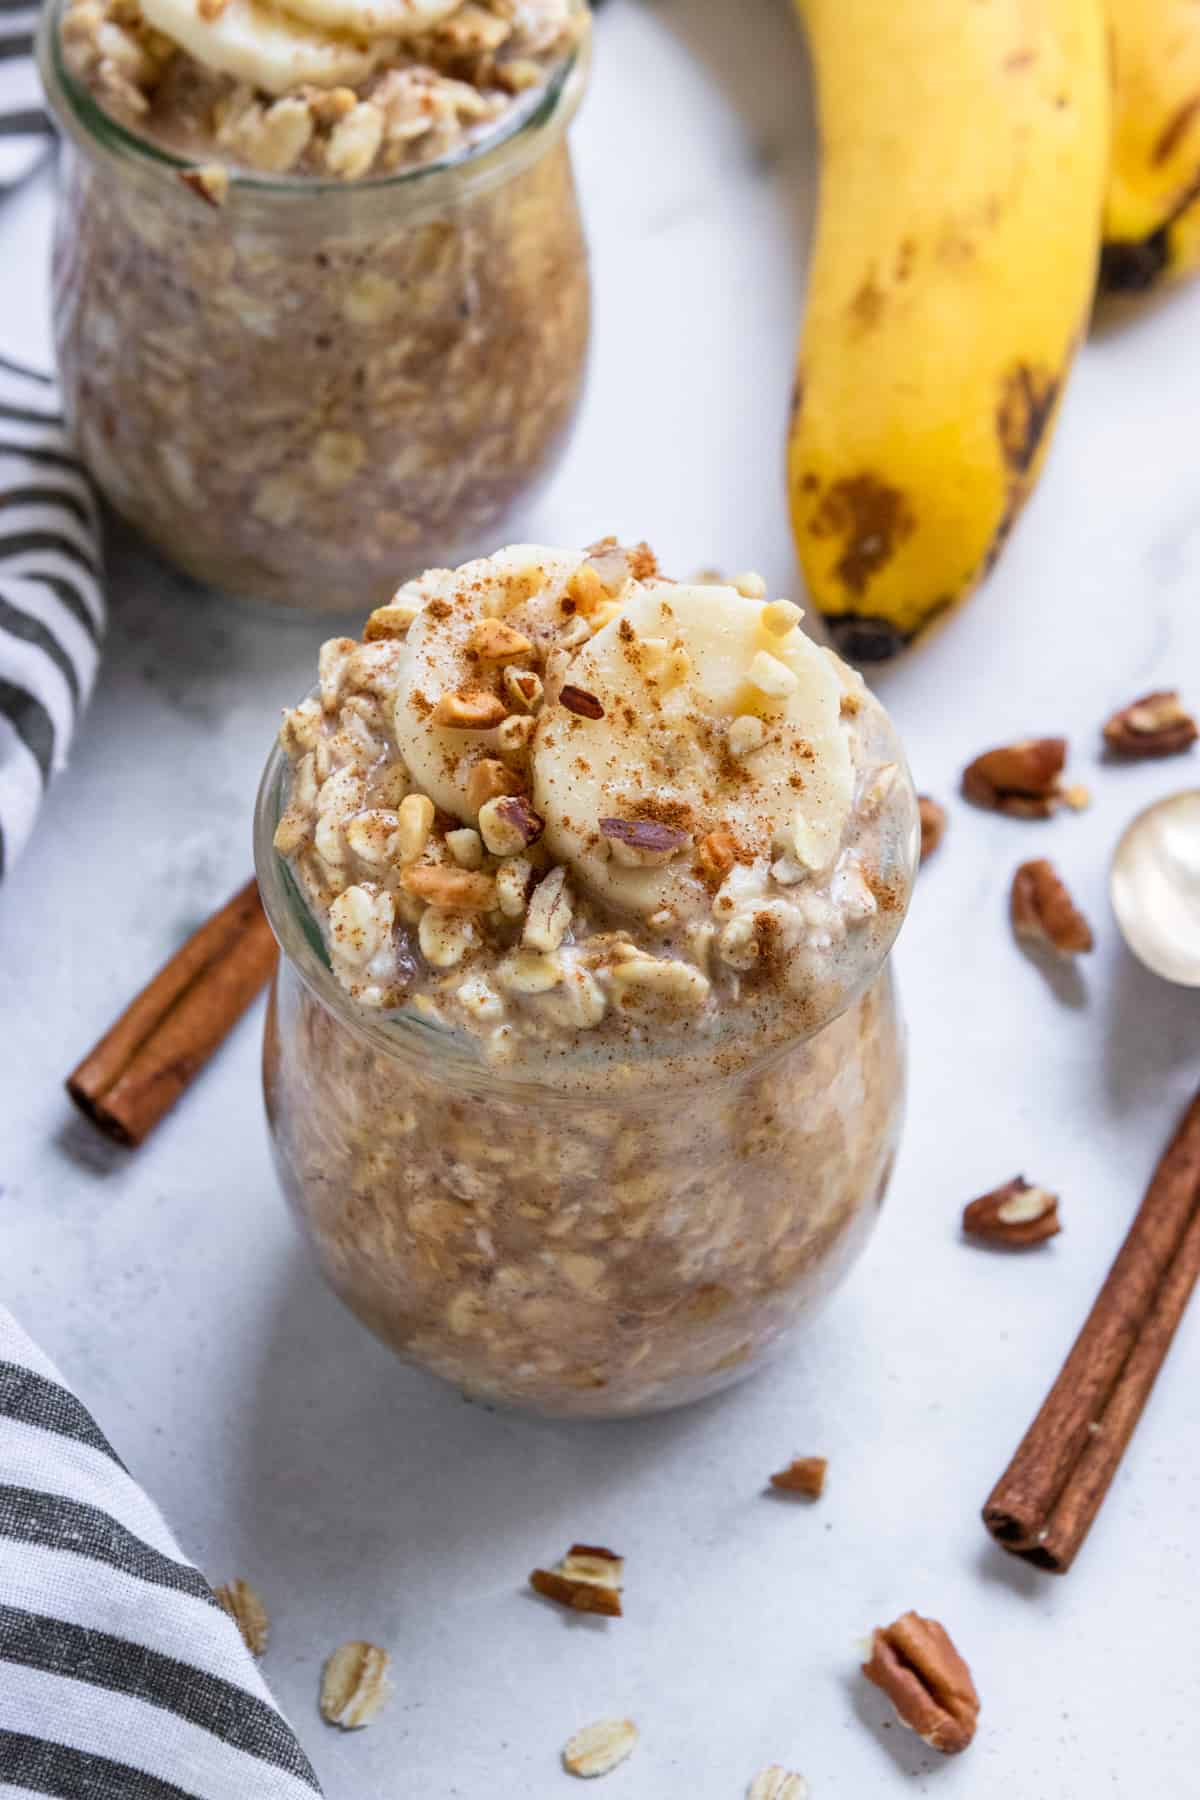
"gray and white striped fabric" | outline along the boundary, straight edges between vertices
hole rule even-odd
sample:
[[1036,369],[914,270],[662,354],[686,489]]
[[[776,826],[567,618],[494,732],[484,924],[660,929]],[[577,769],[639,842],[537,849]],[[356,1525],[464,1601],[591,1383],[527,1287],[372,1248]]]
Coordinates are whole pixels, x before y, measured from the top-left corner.
[[0,194],[27,174],[50,145],[50,125],[42,103],[42,93],[32,54],[33,36],[39,8],[34,0],[0,0]]
[[100,532],[92,494],[67,441],[53,381],[0,356],[0,880],[22,851],[50,777],[64,766],[75,726],[92,688],[106,616],[100,585]]
[[154,1505],[126,1470],[91,1417],[52,1367],[0,1306],[0,1800],[44,1794],[67,1800],[314,1800],[320,1789],[307,1759],[275,1706],[232,1620],[219,1606],[205,1580],[183,1555]]

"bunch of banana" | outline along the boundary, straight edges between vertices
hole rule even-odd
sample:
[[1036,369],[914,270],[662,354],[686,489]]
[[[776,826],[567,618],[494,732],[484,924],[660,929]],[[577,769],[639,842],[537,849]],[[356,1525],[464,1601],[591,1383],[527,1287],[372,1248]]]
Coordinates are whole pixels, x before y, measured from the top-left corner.
[[[793,527],[810,594],[845,652],[860,659],[890,655],[973,587],[991,563],[1037,475],[1072,354],[1085,328],[1096,282],[1110,141],[1111,99],[1104,0],[799,0],[815,67],[822,153],[817,229],[790,434],[789,489]],[[1122,0],[1129,10],[1164,0]]]
[[1112,46],[1114,97],[1112,162],[1105,210],[1101,284],[1110,291],[1144,290],[1200,267],[1200,7],[1195,0],[1107,0]]

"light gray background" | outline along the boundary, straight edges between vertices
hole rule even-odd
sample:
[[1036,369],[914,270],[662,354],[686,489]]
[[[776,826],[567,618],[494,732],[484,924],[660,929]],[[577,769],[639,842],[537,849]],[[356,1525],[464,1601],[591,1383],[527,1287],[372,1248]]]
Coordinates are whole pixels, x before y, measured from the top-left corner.
[[[1066,1582],[1034,1574],[990,1548],[977,1513],[1078,1326],[1197,1072],[1200,998],[1165,988],[1122,954],[1105,902],[1106,859],[1122,825],[1144,802],[1198,776],[1194,764],[1100,767],[1096,727],[1113,706],[1154,685],[1200,686],[1200,288],[1084,348],[1044,481],[986,591],[934,641],[883,680],[922,786],[948,798],[969,755],[1027,730],[1069,733],[1074,777],[1093,785],[1094,809],[1037,827],[954,808],[948,843],[926,872],[898,954],[914,1055],[908,1135],[880,1230],[861,1268],[790,1363],[718,1402],[646,1423],[581,1428],[490,1415],[392,1361],[324,1292],[294,1240],[269,1165],[257,1086],[258,1012],[136,1156],[110,1150],[68,1112],[61,1077],[162,959],[247,874],[250,802],[278,710],[307,684],[319,633],[195,601],[123,543],[112,558],[112,637],[92,714],[19,871],[0,897],[4,1125],[0,1143],[0,1291],[63,1367],[214,1580],[242,1573],[261,1587],[275,1621],[266,1671],[335,1800],[567,1795],[558,1747],[585,1720],[629,1711],[644,1733],[635,1758],[610,1780],[613,1800],[730,1800],[773,1758],[805,1772],[818,1799],[936,1793],[944,1800],[1183,1800],[1200,1782],[1195,1627],[1200,1318],[1189,1319],[1087,1552]],[[813,192],[814,144],[801,36],[782,0],[613,2],[599,18],[595,81],[574,138],[597,273],[595,363],[580,433],[534,527],[549,542],[647,534],[670,569],[761,567],[776,592],[798,591],[781,494],[781,445]],[[972,1663],[984,1703],[980,1736],[967,1758],[945,1765],[896,1727],[855,1674],[859,1636],[910,1605],[946,1620]],[[1009,940],[1004,901],[1015,862],[1043,852],[1056,857],[1097,927],[1098,951],[1058,996]],[[1021,1169],[1063,1193],[1064,1235],[1036,1255],[1010,1260],[963,1246],[955,1231],[961,1202]],[[0,210],[0,344],[43,354],[49,184]],[[523,1592],[525,1574],[576,1538],[612,1543],[629,1557],[628,1617],[610,1625],[568,1620]],[[399,1692],[389,1712],[367,1732],[343,1738],[320,1725],[314,1703],[323,1654],[359,1634],[391,1647]],[[764,1476],[797,1450],[830,1456],[828,1496],[815,1510],[763,1498]]]

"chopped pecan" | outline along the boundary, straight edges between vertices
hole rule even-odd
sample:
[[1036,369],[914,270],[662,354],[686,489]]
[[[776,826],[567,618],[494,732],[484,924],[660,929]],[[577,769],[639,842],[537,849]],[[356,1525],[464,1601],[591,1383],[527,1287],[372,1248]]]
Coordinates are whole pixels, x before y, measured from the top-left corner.
[[487,802],[479,811],[479,830],[489,851],[498,856],[513,855],[537,841],[543,834],[545,823],[522,796],[503,795]]
[[1040,1243],[1059,1233],[1058,1197],[1043,1188],[1030,1184],[1022,1177],[1017,1177],[1000,1187],[970,1202],[963,1210],[962,1228],[965,1234],[990,1243],[1021,1248]]
[[591,617],[610,597],[610,590],[602,578],[600,571],[588,562],[583,562],[574,572],[566,584],[565,594],[568,604],[563,610],[573,610],[584,617]]
[[500,796],[520,793],[522,785],[521,779],[500,760],[492,758],[483,758],[472,766],[467,779],[466,795],[469,807],[477,813],[489,801]]
[[495,728],[507,715],[508,708],[499,697],[484,690],[468,688],[443,695],[437,703],[431,716],[431,722],[436,725],[465,730],[485,730]]
[[364,643],[404,637],[420,609],[414,603],[396,598],[391,602],[377,608],[368,616],[363,633]]
[[501,619],[488,617],[480,620],[473,629],[469,646],[482,660],[495,663],[507,663],[528,655],[534,647],[529,638]]
[[572,684],[564,684],[559,693],[559,701],[566,709],[579,716],[594,720],[604,717],[604,707],[596,696]]
[[699,870],[703,878],[721,880],[732,868],[737,858],[737,841],[727,829],[720,827],[708,833],[698,844],[696,858]]
[[787,1492],[799,1493],[810,1499],[820,1498],[823,1493],[828,1463],[826,1458],[809,1456],[794,1459],[787,1467],[771,1476],[770,1481],[772,1488]]
[[491,911],[498,905],[494,878],[480,873],[437,865],[419,864],[402,869],[400,880],[405,890],[437,908],[451,912],[477,913]]
[[617,1617],[622,1616],[621,1589],[624,1560],[603,1546],[572,1545],[560,1563],[553,1570],[535,1569],[529,1577],[531,1587],[540,1595],[573,1610]]
[[967,1666],[941,1624],[910,1611],[888,1626],[873,1632],[871,1656],[863,1666],[863,1674],[889,1698],[903,1724],[914,1731],[925,1743],[946,1755],[963,1751],[974,1737],[979,1709],[978,1695]]
[[1028,739],[990,750],[973,760],[963,772],[962,789],[965,797],[980,807],[1018,817],[1035,818],[1049,817],[1060,803],[1060,778],[1065,763],[1067,746],[1065,738],[1048,738]]
[[947,815],[943,806],[928,795],[919,795],[918,800],[920,827],[920,859],[923,863],[940,845],[946,829]]
[[230,181],[228,169],[223,164],[211,164],[178,170],[178,181],[214,209],[222,207],[228,196]]
[[1093,933],[1086,919],[1075,905],[1064,883],[1048,859],[1036,859],[1020,865],[1014,874],[1010,899],[1010,914],[1013,929],[1018,938],[1042,946],[1048,946],[1060,954],[1070,956],[1091,951],[1094,944]]
[[603,818],[598,822],[601,834],[608,839],[622,842],[632,849],[646,851],[653,854],[679,851],[688,841],[689,835],[686,831],[650,820],[624,820],[617,818]]
[[1177,690],[1163,690],[1149,693],[1113,714],[1103,728],[1104,741],[1110,752],[1127,759],[1145,759],[1169,756],[1186,751],[1198,739],[1197,721],[1184,709]]

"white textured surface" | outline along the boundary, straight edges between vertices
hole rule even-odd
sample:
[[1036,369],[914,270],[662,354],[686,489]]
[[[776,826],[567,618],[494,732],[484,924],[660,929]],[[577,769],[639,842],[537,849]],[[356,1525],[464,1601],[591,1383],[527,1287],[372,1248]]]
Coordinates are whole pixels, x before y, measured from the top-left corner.
[[[787,1366],[715,1403],[650,1423],[581,1428],[489,1415],[391,1361],[325,1293],[293,1240],[268,1161],[257,1088],[256,1016],[140,1153],[112,1152],[68,1113],[60,1078],[181,936],[245,877],[250,802],[277,708],[304,687],[317,637],[186,597],[125,545],[113,560],[113,638],[90,723],[1,908],[0,1291],[68,1373],[211,1576],[253,1579],[276,1620],[266,1671],[335,1800],[567,1795],[558,1749],[588,1719],[631,1713],[643,1740],[611,1787],[629,1800],[733,1800],[769,1760],[803,1771],[817,1800],[936,1793],[944,1800],[1128,1800],[1195,1793],[1200,1744],[1194,1653],[1200,1485],[1196,1383],[1200,1317],[1189,1318],[1090,1545],[1065,1582],[1032,1573],[991,1549],[976,1515],[1083,1316],[1200,1063],[1198,1000],[1145,976],[1119,949],[1103,892],[1109,846],[1139,805],[1200,775],[1194,760],[1122,770],[1097,766],[1097,725],[1112,706],[1149,687],[1185,682],[1200,701],[1200,500],[1195,473],[1200,384],[1200,287],[1084,350],[1044,482],[985,594],[884,683],[923,786],[948,798],[967,756],[1028,729],[1070,733],[1073,775],[1095,789],[1093,810],[1038,827],[955,809],[947,845],[925,873],[899,957],[914,1049],[911,1111],[903,1155],[875,1244],[814,1335]],[[652,10],[615,0],[599,18],[596,84],[575,138],[597,266],[596,354],[587,411],[568,463],[535,522],[548,542],[645,532],[671,568],[760,566],[778,592],[797,588],[780,494],[780,453],[814,166],[804,57],[785,5],[674,0]],[[984,1702],[980,1736],[966,1758],[945,1767],[896,1727],[856,1674],[856,1639],[909,1605],[943,1618],[972,1662]],[[1015,861],[1040,852],[1057,858],[1098,929],[1098,952],[1058,995],[1009,942],[1004,896]],[[962,1246],[955,1233],[961,1202],[1021,1169],[1062,1192],[1066,1232],[1043,1252],[1009,1260]],[[628,1617],[608,1625],[568,1620],[522,1592],[525,1574],[575,1538],[611,1543],[629,1557]],[[39,190],[0,211],[0,344],[39,350],[48,195]],[[340,1738],[315,1713],[320,1659],[341,1639],[363,1635],[392,1647],[398,1693],[368,1732]],[[762,1497],[764,1476],[798,1450],[830,1456],[827,1498],[813,1510]]]

